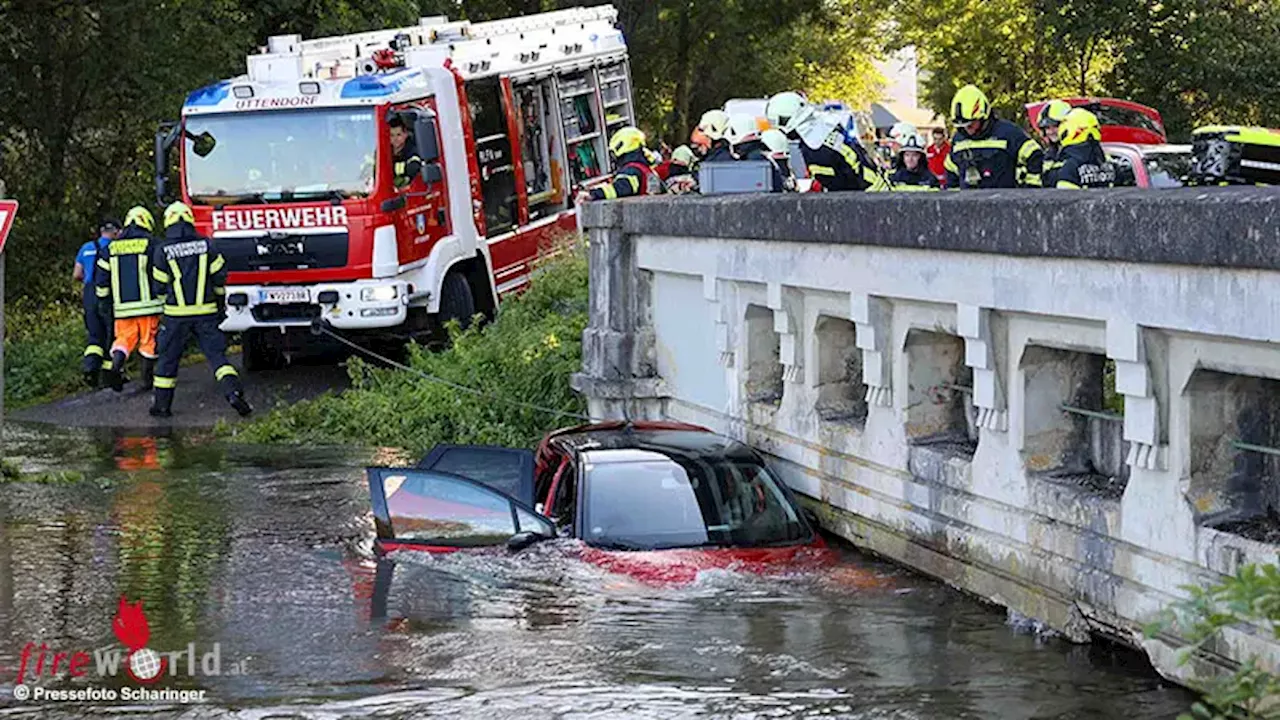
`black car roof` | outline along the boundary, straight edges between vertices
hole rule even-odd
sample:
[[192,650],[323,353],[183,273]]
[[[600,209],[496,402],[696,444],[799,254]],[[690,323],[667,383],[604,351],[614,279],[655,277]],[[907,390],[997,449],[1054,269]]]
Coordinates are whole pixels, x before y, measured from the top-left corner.
[[708,431],[685,429],[654,429],[626,426],[618,428],[598,429],[584,429],[578,432],[570,431],[552,438],[551,442],[558,447],[575,453],[587,451],[618,449],[637,449],[655,452],[670,456],[708,455],[723,456],[741,460],[758,461],[758,456],[747,446],[737,441]]

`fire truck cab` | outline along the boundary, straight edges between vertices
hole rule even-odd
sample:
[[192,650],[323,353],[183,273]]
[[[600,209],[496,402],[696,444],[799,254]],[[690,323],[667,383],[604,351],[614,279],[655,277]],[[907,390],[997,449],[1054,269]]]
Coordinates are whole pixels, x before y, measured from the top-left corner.
[[[526,285],[539,254],[553,253],[576,233],[573,190],[607,182],[612,171],[607,151],[608,134],[635,121],[626,48],[613,6],[596,6],[476,24],[423,17],[417,26],[310,40],[295,35],[271,37],[261,53],[247,57],[247,74],[192,91],[182,109],[182,120],[157,137],[157,196],[163,201],[169,149],[176,149],[182,199],[193,207],[198,231],[214,239],[229,268],[225,331],[242,333],[247,370],[276,366],[320,318],[337,330],[404,340],[430,333],[448,318],[466,322],[476,313],[493,314],[501,297]],[[411,178],[405,169],[421,167]]]

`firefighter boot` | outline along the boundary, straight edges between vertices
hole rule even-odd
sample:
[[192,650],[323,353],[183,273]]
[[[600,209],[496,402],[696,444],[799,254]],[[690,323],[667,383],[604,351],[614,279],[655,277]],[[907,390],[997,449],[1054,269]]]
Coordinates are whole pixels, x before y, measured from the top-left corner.
[[152,390],[154,382],[154,374],[156,363],[156,359],[144,357],[143,355],[140,359],[140,369],[141,375],[140,382],[143,390],[148,391]]
[[253,408],[244,397],[242,390],[238,389],[227,394],[227,399],[230,404],[241,417],[247,417],[253,412]]
[[167,418],[172,417],[171,407],[175,391],[171,388],[156,388],[154,392],[154,400],[149,412],[152,417],[163,418]]
[[123,391],[123,386],[125,381],[124,372],[126,357],[124,353],[119,351],[112,352],[112,367],[107,376],[107,382],[113,391],[118,393]]
[[92,389],[96,390],[98,388],[101,381],[101,370],[98,368],[87,368],[83,370],[83,379],[86,385]]

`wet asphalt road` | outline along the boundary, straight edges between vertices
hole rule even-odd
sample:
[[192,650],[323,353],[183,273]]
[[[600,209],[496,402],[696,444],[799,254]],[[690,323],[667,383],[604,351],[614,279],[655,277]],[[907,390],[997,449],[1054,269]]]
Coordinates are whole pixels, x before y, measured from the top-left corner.
[[[7,413],[7,419],[48,424],[64,427],[97,428],[124,428],[158,430],[169,428],[201,428],[214,426],[220,419],[232,422],[241,420],[224,399],[207,363],[201,362],[180,369],[172,419],[150,418],[151,393],[143,392],[136,381],[127,383],[122,394],[106,389],[84,393],[47,404]],[[291,404],[330,391],[339,392],[349,385],[346,369],[339,364],[342,356],[328,353],[300,358],[295,364],[280,370],[246,373],[240,355],[229,356],[230,362],[240,370],[247,397],[257,413],[263,413],[280,404]]]

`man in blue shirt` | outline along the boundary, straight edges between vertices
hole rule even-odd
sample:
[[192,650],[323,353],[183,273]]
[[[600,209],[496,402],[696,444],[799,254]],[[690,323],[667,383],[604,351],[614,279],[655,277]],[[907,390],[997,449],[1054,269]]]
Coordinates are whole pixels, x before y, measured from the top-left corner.
[[112,321],[110,317],[110,302],[105,303],[100,309],[94,286],[94,275],[99,248],[103,249],[119,235],[120,225],[116,219],[106,219],[101,224],[99,238],[95,241],[83,243],[77,254],[73,276],[74,280],[82,283],[82,304],[87,335],[86,347],[83,356],[82,369],[86,383],[95,388],[99,386],[102,369],[112,369],[112,362],[105,350],[112,340]]

